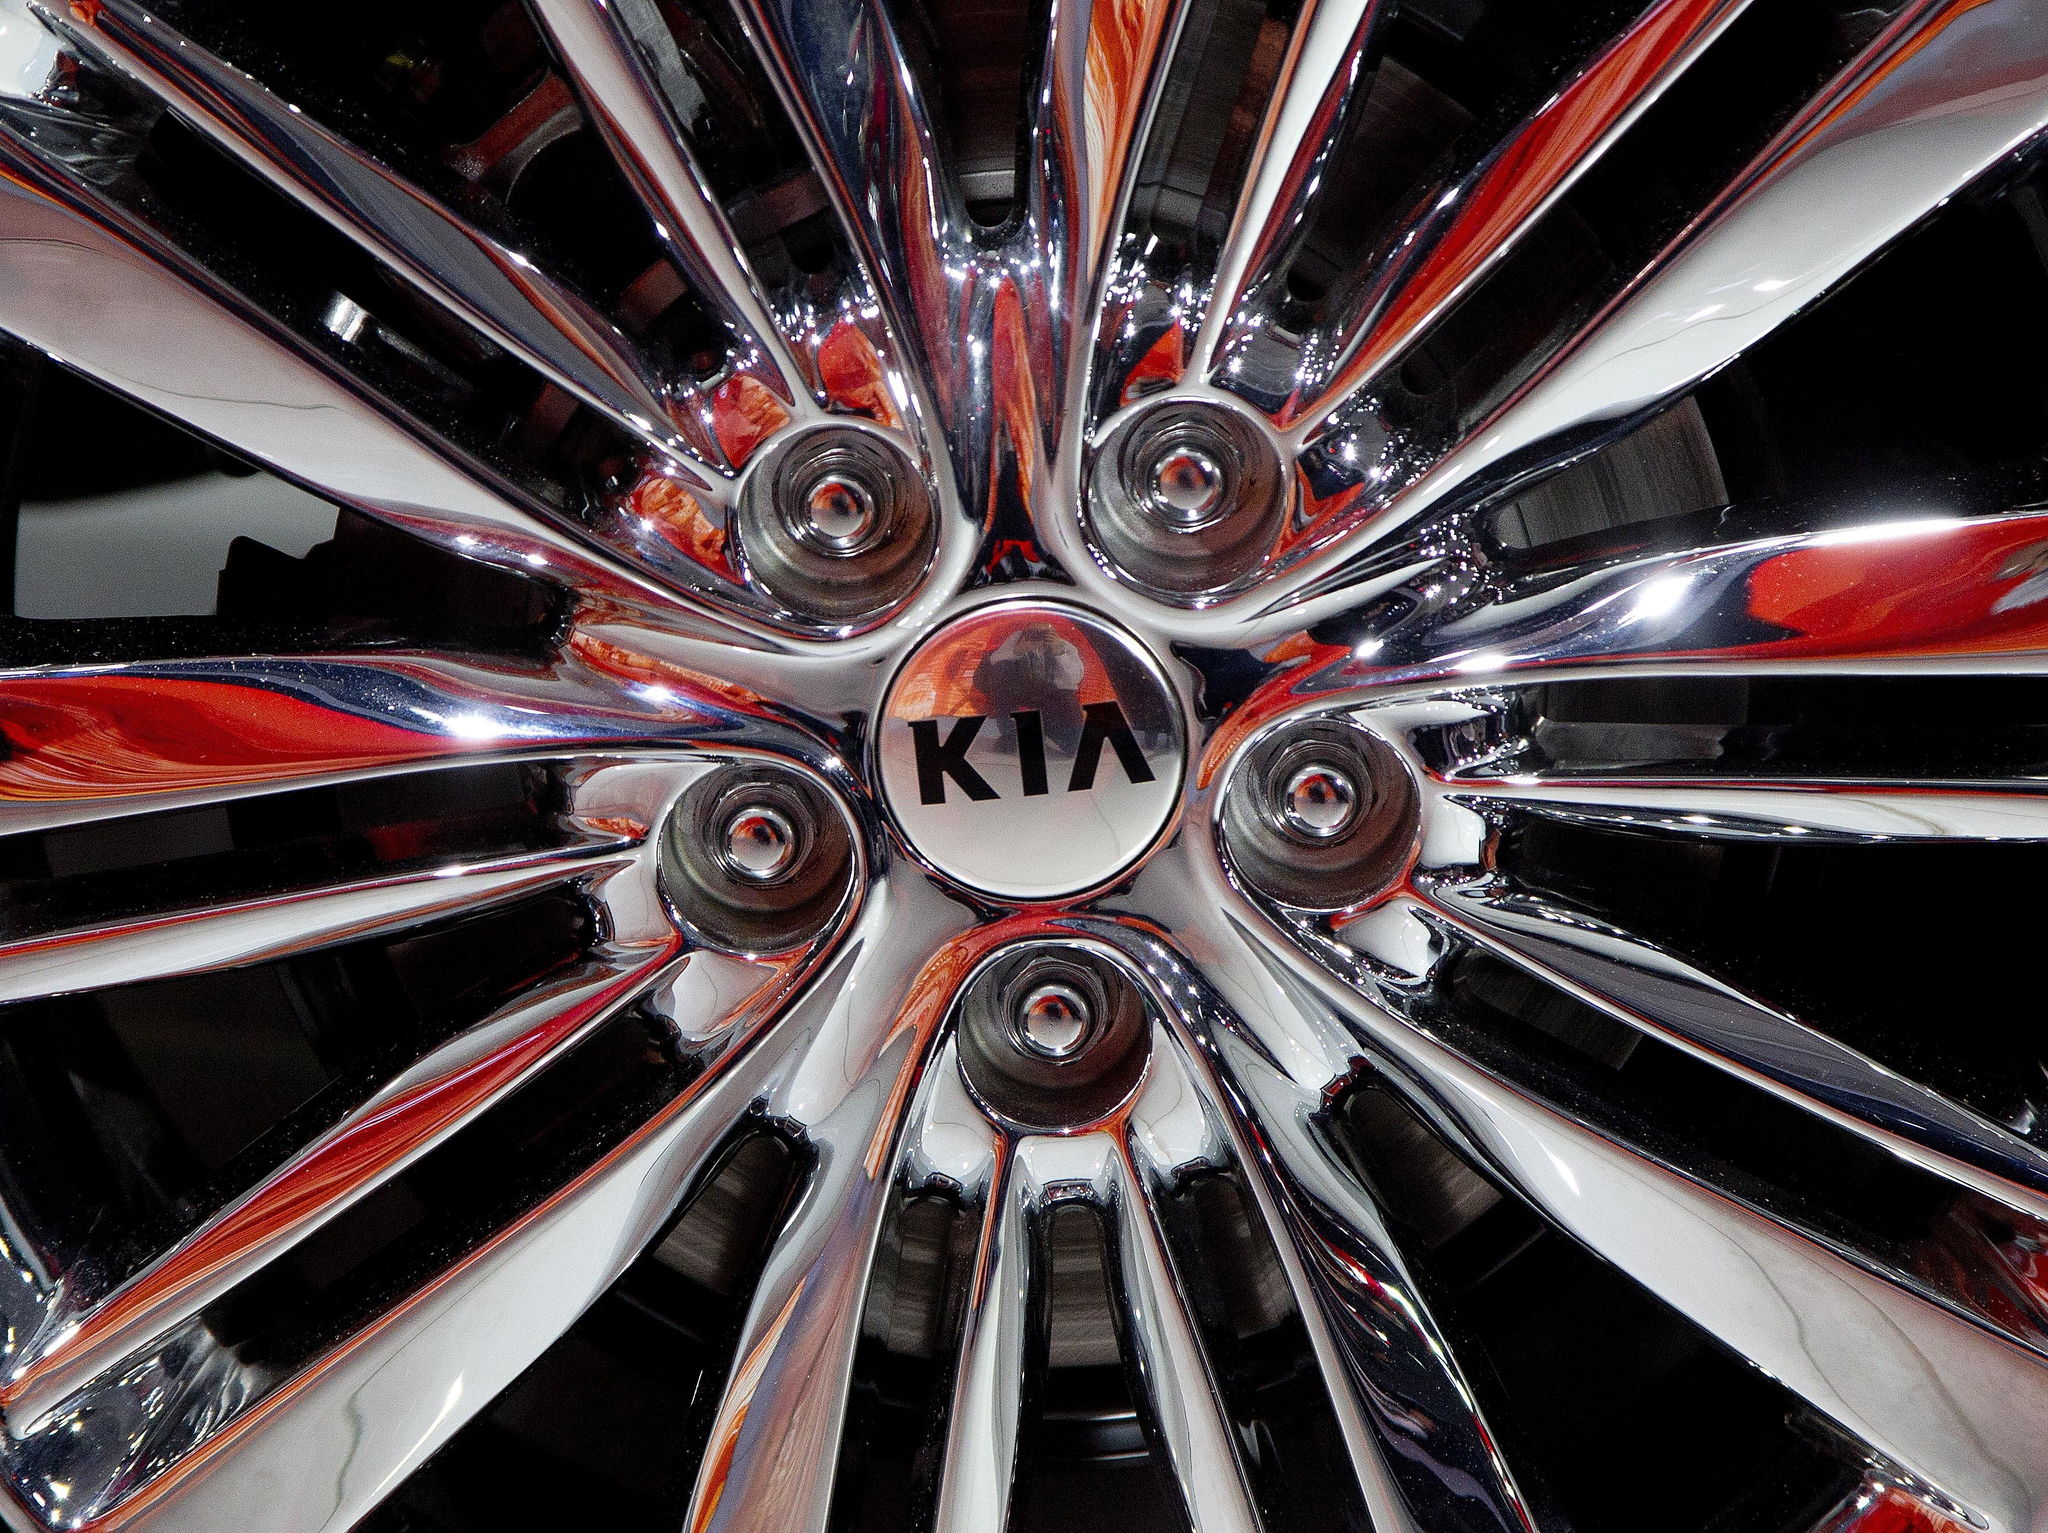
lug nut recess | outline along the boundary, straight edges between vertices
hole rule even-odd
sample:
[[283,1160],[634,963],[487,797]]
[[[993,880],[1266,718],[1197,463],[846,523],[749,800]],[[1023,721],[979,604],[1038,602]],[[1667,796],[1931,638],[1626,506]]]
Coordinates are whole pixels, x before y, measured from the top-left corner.
[[957,1037],[962,1072],[972,1092],[990,1111],[1027,1129],[1052,1130],[1077,1127],[1103,1118],[1129,1096],[1143,1074],[1149,1054],[1150,1024],[1145,1001],[1135,981],[1118,963],[1093,949],[1065,943],[1033,942],[1002,953],[971,978],[961,997]]
[[694,937],[706,947],[737,954],[758,955],[788,951],[821,932],[847,899],[853,870],[852,840],[845,821],[822,788],[802,774],[783,766],[726,766],[706,774],[686,790],[666,824],[661,845],[661,882],[665,895]]
[[1383,740],[1346,721],[1321,719],[1282,726],[1254,745],[1240,762],[1225,793],[1222,832],[1226,855],[1236,873],[1255,889],[1288,906],[1311,911],[1338,910],[1362,904],[1397,884],[1414,854],[1420,826],[1419,798],[1407,766]]
[[1168,597],[1189,596],[1226,588],[1258,566],[1271,551],[1280,532],[1288,498],[1287,478],[1279,452],[1266,429],[1246,412],[1214,401],[1168,400],[1134,410],[1113,427],[1095,457],[1089,480],[1087,512],[1097,546],[1132,581]]
[[845,625],[879,617],[908,597],[929,565],[936,542],[936,521],[923,475],[904,446],[889,432],[848,422],[815,426],[772,443],[748,466],[734,513],[736,552],[747,578],[791,610]]

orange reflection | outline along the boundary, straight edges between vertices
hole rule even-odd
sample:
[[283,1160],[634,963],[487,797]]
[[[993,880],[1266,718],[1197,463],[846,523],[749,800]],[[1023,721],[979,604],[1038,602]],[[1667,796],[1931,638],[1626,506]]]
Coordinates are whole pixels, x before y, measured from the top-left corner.
[[744,465],[763,441],[789,423],[790,412],[762,381],[746,372],[736,372],[717,387],[710,400],[711,426],[720,449],[728,463],[736,468]]
[[626,497],[623,509],[648,529],[697,563],[731,576],[733,572],[726,558],[726,531],[709,519],[695,495],[681,481],[655,471],[646,471]]
[[1799,637],[1767,645],[1773,654],[1983,654],[2037,649],[2048,643],[2048,523],[2025,517],[1931,528],[1919,523],[1902,536],[1877,527],[1855,537],[1786,552],[1762,563],[1749,578],[1748,611],[1756,618],[1793,630]]
[[260,687],[172,676],[10,677],[0,700],[0,737],[8,748],[0,767],[0,799],[56,799],[113,796],[268,781],[433,757],[492,744],[427,734]]
[[1858,1511],[1851,1511],[1847,1520],[1832,1524],[1823,1533],[1969,1533],[1965,1526],[1936,1511],[1918,1499],[1895,1487],[1875,1487],[1873,1501]]
[[962,631],[954,642],[929,646],[910,661],[892,696],[890,716],[905,720],[1007,714],[1013,678],[1033,677],[1050,678],[1062,689],[1071,689],[1074,712],[1090,703],[1116,701],[1118,694],[1091,631],[1055,612],[1033,609],[1009,623],[984,621]]
[[817,356],[819,374],[831,407],[864,415],[882,425],[901,430],[901,421],[889,390],[883,363],[870,338],[852,319],[842,317],[831,326],[819,344]]
[[1185,330],[1177,317],[1152,344],[1133,366],[1125,380],[1120,393],[1120,403],[1128,405],[1150,393],[1178,381],[1185,370]]
[[[569,652],[599,673],[628,682],[668,687],[679,694],[677,702],[684,705],[708,695],[737,710],[756,716],[767,716],[767,703],[760,695],[739,683],[711,676],[598,638],[579,628],[566,640]],[[684,708],[677,711],[692,712],[696,710]]]

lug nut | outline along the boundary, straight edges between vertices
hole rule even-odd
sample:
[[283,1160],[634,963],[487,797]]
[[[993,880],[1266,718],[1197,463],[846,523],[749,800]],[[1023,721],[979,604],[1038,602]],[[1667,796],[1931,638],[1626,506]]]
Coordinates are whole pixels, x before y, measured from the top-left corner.
[[958,1006],[956,1035],[960,1068],[969,1087],[986,1109],[1013,1123],[1040,1130],[1059,1130],[1097,1121],[1128,1097],[1143,1075],[1150,1051],[1151,1024],[1146,1002],[1130,971],[1108,955],[1072,943],[1039,940],[1021,944],[994,958],[966,983]]
[[1357,784],[1347,772],[1330,763],[1316,762],[1296,769],[1285,784],[1280,799],[1281,818],[1288,829],[1310,840],[1325,841],[1341,835],[1349,828],[1357,815],[1359,794]]
[[1029,1051],[1045,1059],[1067,1059],[1078,1053],[1089,1040],[1094,1016],[1088,999],[1075,986],[1051,981],[1031,988],[1019,1001],[1015,1028],[1020,1042]]
[[737,563],[747,582],[792,613],[831,626],[873,619],[905,599],[925,573],[936,546],[936,520],[922,470],[897,434],[845,420],[783,432],[752,456],[743,474],[731,526]]
[[1209,521],[1220,507],[1226,490],[1224,469],[1214,456],[1196,447],[1184,446],[1166,451],[1154,465],[1150,495],[1152,503],[1169,525],[1192,529]]
[[821,933],[845,904],[853,880],[854,848],[845,818],[818,783],[793,769],[765,764],[719,768],[691,784],[670,816],[662,838],[661,885],[669,903],[700,944],[717,950],[750,955],[788,951]]
[[822,551],[843,555],[858,553],[876,531],[879,519],[875,498],[866,486],[847,474],[827,473],[811,486],[805,499],[806,525],[802,530],[805,540]]
[[1084,509],[1095,544],[1114,566],[1142,585],[1174,598],[1228,589],[1270,555],[1283,527],[1292,484],[1281,447],[1266,424],[1250,410],[1212,400],[1168,399],[1134,407],[1116,418],[1089,465]]
[[1224,795],[1223,848],[1238,878],[1258,892],[1298,911],[1338,911],[1363,905],[1397,886],[1415,855],[1420,833],[1420,798],[1409,766],[1384,739],[1350,721],[1325,717],[1286,724],[1254,743],[1233,767]]
[[799,856],[799,835],[789,816],[772,806],[760,803],[743,805],[727,819],[718,853],[727,868],[740,880],[761,885],[771,884],[788,875]]

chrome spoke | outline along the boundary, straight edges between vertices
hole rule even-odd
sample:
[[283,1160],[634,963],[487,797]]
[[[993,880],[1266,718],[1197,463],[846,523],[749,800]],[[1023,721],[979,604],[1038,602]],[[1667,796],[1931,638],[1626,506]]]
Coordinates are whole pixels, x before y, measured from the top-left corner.
[[217,1300],[275,1256],[351,1206],[505,1095],[650,981],[660,960],[675,950],[672,944],[650,944],[577,968],[425,1057],[260,1183],[103,1299],[53,1310],[42,1333],[21,1348],[0,1391],[10,1419],[31,1431],[97,1375]]
[[328,367],[309,359],[299,342],[197,273],[145,232],[57,180],[0,121],[0,159],[14,172],[0,191],[0,325],[86,374],[195,428],[315,492],[446,544],[467,555],[527,572],[535,570],[636,604],[669,606],[673,595],[623,563],[554,526],[517,488],[475,462],[463,463],[422,430],[394,420]]
[[860,967],[834,995],[817,997],[777,1027],[800,1053],[768,1101],[769,1114],[800,1124],[817,1158],[755,1289],[693,1497],[687,1526],[706,1533],[727,1529],[824,1529],[831,1507],[861,1302],[898,1165],[896,1142],[906,1112],[920,1092],[936,1033],[965,962],[944,950],[931,962],[888,941],[889,930],[915,929],[939,942],[962,922],[938,906],[937,896],[897,881],[877,886],[861,924],[847,940],[859,949]]
[[2048,1215],[2048,1152],[1650,943],[1596,918],[1553,901],[1493,884],[1465,886],[1424,887],[1432,907],[1493,951],[1632,1026],[1641,1027],[1949,1179],[2037,1217]]
[[1259,1533],[1260,1522],[1235,1451],[1232,1435],[1160,1222],[1158,1203],[1178,1170],[1216,1158],[1221,1134],[1174,1055],[1155,1051],[1152,1075],[1132,1109],[1129,1131],[1116,1139],[1106,1187],[1113,1215],[1117,1278],[1133,1365],[1194,1533]]
[[[1355,696],[1360,701],[1525,682],[1631,675],[1830,676],[2041,674],[2048,666],[2048,613],[2027,563],[2048,540],[2048,521],[2033,511],[1994,517],[1887,520],[1847,529],[1746,542],[1626,562],[1530,588],[1523,586],[1399,633],[1349,646],[1313,646],[1276,668],[1234,727]],[[1282,616],[1297,620],[1319,609],[1304,606]],[[1351,605],[1356,593],[1332,601]]]
[[2036,1444],[2048,1411],[2048,1379],[2039,1360],[1772,1223],[1618,1148],[1441,1054],[1410,1046],[1409,1056],[1447,1100],[1446,1112],[1491,1152],[1516,1187],[1595,1250],[1865,1441],[2000,1528],[2024,1528],[2037,1516],[2045,1490]]
[[[651,984],[682,944],[654,883],[657,854],[648,832],[667,818],[683,789],[707,769],[701,763],[642,761],[588,771],[577,784],[569,819],[611,828],[598,847],[545,862],[532,857],[505,870],[519,880],[487,872],[422,877],[403,887],[446,889],[438,903],[386,909],[348,928],[320,922],[328,902],[352,903],[348,892],[281,901],[261,911],[263,944],[225,953],[199,939],[130,974],[119,945],[107,963],[91,960],[111,939],[92,932],[71,940],[84,950],[55,985],[33,962],[0,948],[0,979],[11,998],[86,985],[105,986],[227,962],[269,961],[553,885],[571,887],[601,915],[605,936],[578,964],[541,982],[399,1071],[263,1179],[111,1292],[100,1296],[87,1284],[67,1285],[39,1333],[19,1339],[0,1384],[0,1402],[17,1423],[29,1424],[140,1344],[196,1313],[283,1250],[359,1200],[510,1093]],[[785,995],[804,964],[792,958],[749,986],[738,1014],[755,1019]],[[240,911],[191,918],[238,927]],[[730,1032],[734,1017],[711,1018]]]
[[1242,191],[1217,260],[1212,290],[1192,347],[1188,376],[1205,380],[1215,369],[1233,325],[1244,323],[1240,308],[1251,291],[1279,275],[1271,265],[1304,216],[1320,175],[1335,148],[1344,114],[1358,93],[1368,36],[1380,13],[1379,0],[1306,0],[1295,22],[1276,90],[1255,144]]
[[937,387],[953,374],[955,283],[947,268],[947,233],[958,222],[939,174],[929,114],[885,8],[871,0],[739,0],[738,9],[769,78],[798,128],[850,244],[863,263],[898,344],[916,363],[942,417],[949,419],[972,402]]
[[[506,349],[678,462],[691,459],[692,448],[676,430],[662,383],[626,337],[582,295],[551,278],[500,234],[478,227],[232,64],[185,38],[135,0],[119,0],[96,11],[89,25],[68,25],[68,14],[54,7],[44,13],[72,42],[130,76],[223,150],[370,251]],[[699,461],[692,476],[696,490],[715,499],[720,480],[716,470]]]
[[1332,420],[1302,461],[1327,459],[1310,476],[1330,483],[1299,511],[1304,530],[1282,563],[1230,617],[1215,616],[1202,626],[1264,634],[1289,617],[1297,629],[1383,593],[1391,583],[1442,564],[1446,550],[1427,530],[1434,518],[1483,503],[1614,440],[1770,334],[1982,174],[2048,129],[2048,88],[2040,84],[2048,55],[2009,46],[2014,31],[2037,34],[2034,0],[1917,0],[1793,118],[1692,222],[1608,304],[1540,358],[1533,374],[1490,413],[1461,425],[1443,448],[1390,445],[1391,457],[1368,477],[1346,466],[1358,450],[1340,400],[1298,419],[1294,436]]
[[[785,1005],[814,971],[825,938],[721,977],[716,954],[694,952],[680,971],[671,962],[685,946],[654,879],[654,847],[644,843],[635,861],[588,884],[605,936],[576,967],[559,972],[414,1061],[254,1187],[104,1296],[66,1283],[46,1325],[13,1360],[1,1397],[40,1479],[22,1487],[41,1505],[51,1493],[78,1505],[177,1520],[193,1505],[244,1505],[249,1496],[273,1496],[280,1527],[343,1529],[517,1372],[615,1278],[703,1174],[750,1104],[776,1080],[800,1076],[811,999]],[[210,1304],[480,1117],[668,976],[661,1003],[702,1066],[694,1081],[599,1163],[338,1349],[315,1356],[296,1377],[249,1370],[212,1345],[201,1322]],[[701,768],[640,762],[595,775],[582,810],[608,821],[635,814],[654,825]],[[397,1385],[430,1392],[436,1408],[410,1417],[412,1436],[365,1445],[331,1401]],[[126,1462],[102,1485],[103,1462],[68,1463],[67,1433],[79,1415],[137,1409]],[[519,1321],[485,1360],[468,1354],[496,1298],[537,1282],[569,1300],[565,1308],[518,1302]],[[561,1268],[577,1278],[564,1291],[526,1262],[564,1263],[553,1232],[571,1231],[585,1249]],[[164,1375],[139,1408],[126,1395],[137,1369]],[[304,1453],[312,1478],[285,1491],[275,1481]],[[833,972],[842,984],[858,972],[858,947]],[[470,1397],[471,1369],[481,1367],[482,1393]],[[379,1367],[357,1373],[366,1349]]]
[[0,1003],[279,959],[337,943],[390,932],[429,919],[578,879],[613,872],[631,858],[566,849],[441,868],[335,888],[324,888],[217,907],[138,917],[104,926],[0,943]]
[[[607,678],[575,659],[546,668],[477,665],[440,657],[379,655],[170,661],[74,671],[0,673],[0,698],[12,722],[10,755],[0,763],[0,831],[16,832],[493,756],[531,759],[620,744],[768,750],[803,759],[817,750],[801,732],[675,666],[649,666],[661,680],[631,691],[599,685]],[[604,655],[615,666],[629,657]]]
[[981,1199],[981,1224],[966,1304],[934,1524],[937,1533],[1004,1533],[1011,1510],[1028,1356],[1027,1337],[1032,1280],[1027,1213],[1039,1193],[1030,1171],[1029,1144],[1010,1141],[986,1120],[961,1083],[955,1049],[950,1041],[937,1059],[909,1139],[912,1181],[941,1174],[964,1195]]
[[1453,801],[1574,821],[1743,840],[1863,843],[1920,840],[2026,842],[2048,840],[2048,798],[2027,784],[1805,780],[1768,781],[1737,777],[1648,779],[1625,776],[1565,779],[1543,773],[1493,778],[1459,777]]
[[587,111],[602,129],[613,152],[700,295],[744,345],[759,349],[782,402],[808,414],[811,383],[774,319],[763,291],[686,141],[673,79],[680,67],[673,38],[650,0],[537,0],[533,8],[566,65]]
[[2035,1447],[2048,1413],[2048,1371],[2037,1357],[1822,1245],[1607,1139],[1474,1066],[1281,948],[1274,950],[1301,990],[1331,1009],[1453,1143],[1471,1148],[1512,1189],[1615,1266],[1881,1453],[2003,1531],[2028,1528],[2048,1499],[2048,1480]]
[[1424,1302],[1414,1277],[1369,1193],[1337,1162],[1316,1123],[1331,1095],[1351,1077],[1355,1044],[1318,1004],[1263,955],[1264,946],[1231,913],[1232,899],[1198,871],[1174,906],[1178,941],[1200,967],[1199,978],[1160,946],[1137,945],[1177,996],[1198,997],[1213,985],[1229,1007],[1189,999],[1173,1009],[1190,1047],[1216,1076],[1215,1099],[1237,1118],[1232,1131],[1317,1349],[1361,1492],[1376,1528],[1524,1530],[1537,1527],[1453,1350]]
[[134,1526],[149,1527],[261,1525],[285,1533],[344,1533],[530,1364],[618,1277],[714,1164],[715,1152],[786,1057],[778,1036],[734,1041],[688,1091],[589,1171],[287,1385],[237,1412],[234,1401],[202,1450],[152,1481],[123,1510]]
[[1760,340],[1980,174],[2048,128],[2048,49],[2037,0],[1919,0],[1788,124],[1713,204],[1507,406],[1398,499],[1394,514],[1403,517],[1473,489],[1503,465],[1567,434],[1627,420],[1670,399]]
[[1428,211],[1394,243],[1396,252],[1357,300],[1326,379],[1318,379],[1313,392],[1290,401],[1281,416],[1284,425],[1313,425],[1379,373],[1418,335],[1507,254],[1620,134],[1656,100],[1743,10],[1748,0],[1658,0],[1473,169],[1416,201]]
[[[1186,0],[1085,0],[1054,8],[1046,44],[1045,84],[1032,125],[1029,201],[1032,234],[1044,262],[1060,274],[1046,286],[1047,321],[1056,336],[1080,316],[1098,313],[1136,170],[1170,56],[1186,14]],[[1081,325],[1071,344],[1054,351],[1069,358],[1067,409],[1076,411],[1098,337]]]

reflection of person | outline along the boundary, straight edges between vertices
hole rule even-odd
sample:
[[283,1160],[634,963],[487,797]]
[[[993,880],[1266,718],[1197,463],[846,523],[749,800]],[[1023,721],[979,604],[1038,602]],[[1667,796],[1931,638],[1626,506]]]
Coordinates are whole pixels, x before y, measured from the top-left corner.
[[978,666],[974,681],[993,715],[1004,718],[1017,710],[1037,709],[1047,737],[1069,751],[1077,745],[1082,721],[1082,687],[1087,668],[1080,649],[1045,621],[1029,623],[1006,637]]

